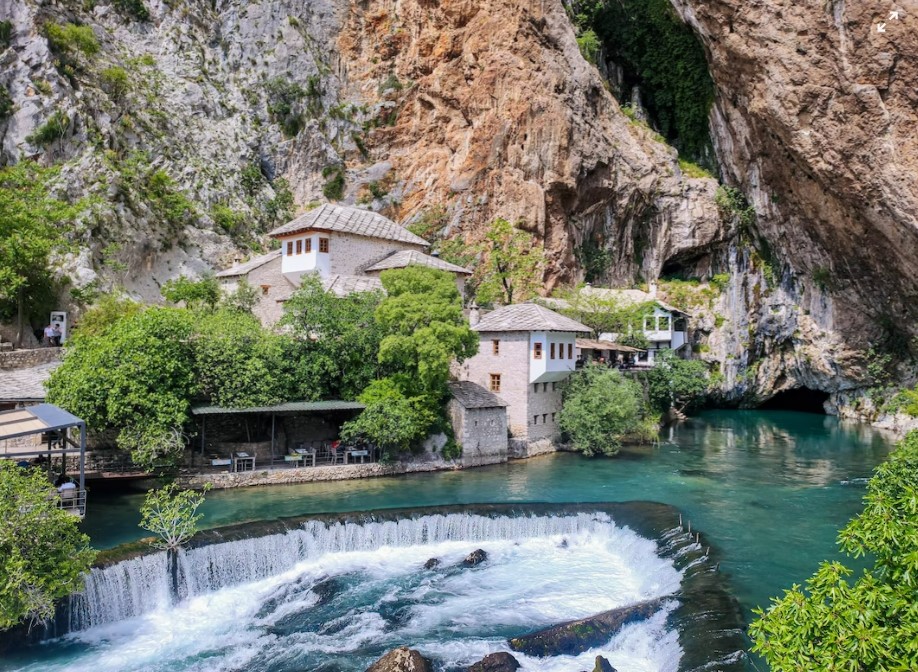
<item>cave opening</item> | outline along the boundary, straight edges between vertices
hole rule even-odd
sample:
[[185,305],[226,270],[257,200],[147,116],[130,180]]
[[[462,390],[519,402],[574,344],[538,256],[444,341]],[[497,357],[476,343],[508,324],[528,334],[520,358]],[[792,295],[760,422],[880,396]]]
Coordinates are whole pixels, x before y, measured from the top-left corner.
[[760,410],[785,410],[821,414],[827,414],[824,405],[829,399],[829,394],[823,391],[815,390],[805,387],[797,387],[780,392],[758,406]]

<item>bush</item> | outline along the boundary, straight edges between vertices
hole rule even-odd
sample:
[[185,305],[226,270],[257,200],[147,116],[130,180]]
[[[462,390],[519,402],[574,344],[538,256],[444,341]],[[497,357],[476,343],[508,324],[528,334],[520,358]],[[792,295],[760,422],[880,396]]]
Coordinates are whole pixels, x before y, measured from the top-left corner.
[[128,73],[123,68],[115,66],[104,69],[100,76],[101,83],[103,90],[107,93],[114,99],[119,100],[129,91],[130,83]]
[[70,127],[70,119],[63,111],[55,111],[48,119],[45,123],[40,126],[31,134],[26,137],[26,141],[34,145],[42,147],[46,147],[54,142],[62,139],[67,133]]
[[306,93],[300,86],[281,77],[277,77],[267,82],[265,88],[268,100],[267,107],[271,120],[280,125],[285,136],[294,137],[301,131],[304,125],[303,118],[299,103]]
[[399,91],[403,89],[403,85],[398,79],[395,73],[390,73],[386,79],[378,85],[378,94],[382,95],[385,92],[389,90]]
[[323,194],[328,200],[335,201],[339,200],[344,196],[345,182],[345,171],[343,166],[339,164],[324,167],[321,175],[326,179],[326,183],[323,188]]
[[99,52],[100,46],[90,26],[81,26],[70,23],[61,25],[50,23],[45,25],[45,35],[53,52],[58,55],[71,54],[78,52],[86,56],[93,56]]
[[580,51],[585,60],[594,65],[596,65],[598,57],[601,51],[602,45],[596,33],[591,28],[582,32],[577,38],[577,43]]
[[342,438],[347,441],[364,440],[379,447],[384,461],[389,461],[401,453],[418,449],[437,419],[436,413],[432,411],[427,399],[423,397],[405,397],[394,384],[388,385],[384,383],[385,393],[373,388],[359,398],[368,405],[357,418],[344,424],[341,431]]
[[114,5],[127,16],[132,18],[138,21],[145,22],[150,19],[150,15],[142,0],[115,0]]
[[[654,367],[647,373],[648,391],[650,402],[657,410],[664,412],[672,407],[681,411],[700,402],[708,389],[708,366],[700,360],[687,360],[679,358],[672,350],[665,350],[656,354]],[[708,346],[702,344],[699,348]]]
[[243,213],[239,213],[226,206],[221,204],[216,204],[211,211],[211,216],[217,226],[225,233],[235,238],[243,234],[247,229],[247,218]]
[[709,171],[694,163],[685,159],[679,158],[678,162],[680,169],[685,177],[692,178],[713,178],[713,175]]
[[10,45],[12,40],[13,30],[12,23],[8,20],[0,21],[0,51],[7,49]]
[[0,518],[3,522],[0,546],[0,629],[10,628],[24,620],[35,622],[52,619],[56,601],[82,589],[83,579],[95,556],[95,551],[89,547],[89,538],[78,530],[78,518],[57,507],[58,495],[41,469],[21,469],[12,460],[4,459],[0,461]]
[[565,384],[562,409],[560,415],[560,427],[569,437],[574,448],[588,456],[599,454],[614,455],[618,453],[622,440],[628,437],[641,438],[651,438],[655,431],[656,419],[649,414],[644,403],[641,386],[633,380],[625,377],[615,369],[591,364],[573,374]]
[[220,298],[220,288],[215,276],[209,275],[197,280],[182,275],[177,278],[170,279],[161,286],[161,295],[173,304],[183,303],[188,307],[200,308],[205,307],[213,309],[216,305]]
[[915,634],[918,630],[918,474],[918,433],[912,431],[900,443],[887,462],[877,468],[867,487],[863,512],[841,531],[838,541],[843,551],[854,558],[867,558],[871,564],[857,579],[850,581],[854,571],[839,562],[824,562],[803,587],[795,584],[765,610],[754,610],[757,618],[749,627],[754,651],[761,653],[774,672],[795,672],[799,670],[918,670],[918,649]]
[[191,538],[197,530],[197,524],[204,515],[196,512],[205,500],[205,493],[179,489],[174,482],[157,490],[153,489],[149,490],[142,506],[140,527],[155,534],[159,539],[153,544],[159,548],[172,551],[176,550]]
[[0,85],[0,122],[12,115],[14,108],[14,103],[8,91],[5,86]]

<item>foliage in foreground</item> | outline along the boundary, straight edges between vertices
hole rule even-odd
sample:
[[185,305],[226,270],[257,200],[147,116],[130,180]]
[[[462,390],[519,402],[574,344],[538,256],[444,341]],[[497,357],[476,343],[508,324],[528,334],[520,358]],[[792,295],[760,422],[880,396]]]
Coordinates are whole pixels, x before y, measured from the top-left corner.
[[657,418],[648,411],[644,402],[642,388],[637,382],[624,376],[617,370],[605,366],[590,364],[573,374],[566,383],[563,395],[563,403],[559,421],[561,429],[567,434],[574,448],[588,456],[600,454],[616,455],[625,438],[650,439],[656,435]]
[[558,298],[564,299],[568,306],[555,310],[592,328],[597,334],[608,333],[614,334],[620,343],[637,347],[647,347],[648,343],[643,333],[644,320],[652,315],[657,304],[653,301],[632,302],[615,295],[589,290],[582,286],[558,293]]
[[84,576],[94,559],[96,552],[89,547],[89,538],[78,530],[78,518],[57,507],[58,494],[40,470],[24,470],[9,460],[0,460],[0,545],[0,629],[11,627],[24,620],[40,621],[54,617],[54,601],[82,589]]
[[854,581],[850,580],[854,572],[840,562],[824,562],[803,588],[796,584],[780,598],[774,598],[767,610],[756,610],[757,620],[750,625],[749,632],[754,642],[753,650],[761,654],[775,672],[806,670],[872,671],[918,669],[918,432],[911,432],[902,440],[889,460],[877,468],[868,485],[864,510],[841,531],[838,542],[844,551],[855,558],[867,556],[874,559],[873,565]]
[[197,530],[197,525],[203,516],[198,510],[204,502],[206,487],[204,492],[180,489],[176,483],[171,483],[161,488],[149,490],[142,506],[140,527],[157,535],[158,540],[153,543],[159,548],[172,551],[176,550],[190,539]]
[[498,218],[492,224],[478,249],[483,261],[476,267],[474,280],[477,284],[476,297],[479,303],[507,305],[527,300],[537,294],[542,285],[544,251],[542,246],[531,233],[519,229],[506,220]]

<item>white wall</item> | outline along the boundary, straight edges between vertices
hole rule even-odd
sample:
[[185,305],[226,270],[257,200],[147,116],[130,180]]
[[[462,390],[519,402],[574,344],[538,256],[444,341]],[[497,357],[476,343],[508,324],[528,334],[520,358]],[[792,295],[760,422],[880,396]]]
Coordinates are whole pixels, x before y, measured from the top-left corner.
[[[577,354],[576,349],[576,334],[560,332],[531,332],[529,340],[530,376],[529,383],[558,381],[563,380],[574,371]],[[536,343],[542,343],[542,354],[540,359],[535,359]],[[555,349],[555,357],[551,358],[552,344]],[[570,357],[568,356],[569,346],[570,346]]]

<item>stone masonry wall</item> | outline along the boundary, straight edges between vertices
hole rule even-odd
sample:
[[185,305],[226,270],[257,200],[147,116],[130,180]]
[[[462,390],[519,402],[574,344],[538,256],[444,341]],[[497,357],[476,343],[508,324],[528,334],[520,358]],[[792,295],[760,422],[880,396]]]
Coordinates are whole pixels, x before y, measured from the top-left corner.
[[330,238],[330,274],[355,275],[363,275],[364,269],[380,261],[397,251],[413,249],[426,252],[424,247],[401,242],[368,238],[349,234],[335,233]]
[[[501,375],[501,390],[495,393],[509,404],[507,411],[510,430],[513,436],[519,438],[529,438],[530,421],[528,409],[531,386],[529,382],[529,338],[526,332],[481,333],[479,352],[461,365],[459,372],[460,379],[472,381],[490,390],[490,374],[496,373]],[[499,340],[499,355],[493,355],[493,340]]]
[[9,370],[25,368],[29,368],[53,362],[60,361],[62,357],[62,348],[58,347],[43,347],[34,349],[18,350],[6,352],[0,352],[0,370]]
[[[252,311],[264,326],[272,326],[279,321],[283,313],[283,303],[279,300],[288,298],[294,286],[285,277],[282,272],[282,260],[280,256],[248,273],[246,277],[249,284],[254,287],[257,293],[257,302]],[[223,278],[221,284],[224,292],[231,293],[235,291],[238,286],[238,278]]]
[[502,407],[466,409],[453,398],[448,404],[447,410],[453,427],[457,442],[462,446],[462,457],[467,460],[479,460],[483,458],[497,456],[506,460],[508,451],[507,420],[506,409]]
[[556,440],[559,435],[558,416],[560,412],[562,403],[560,382],[548,382],[531,384],[528,402],[528,420],[530,424],[528,438],[532,441],[543,439]]

